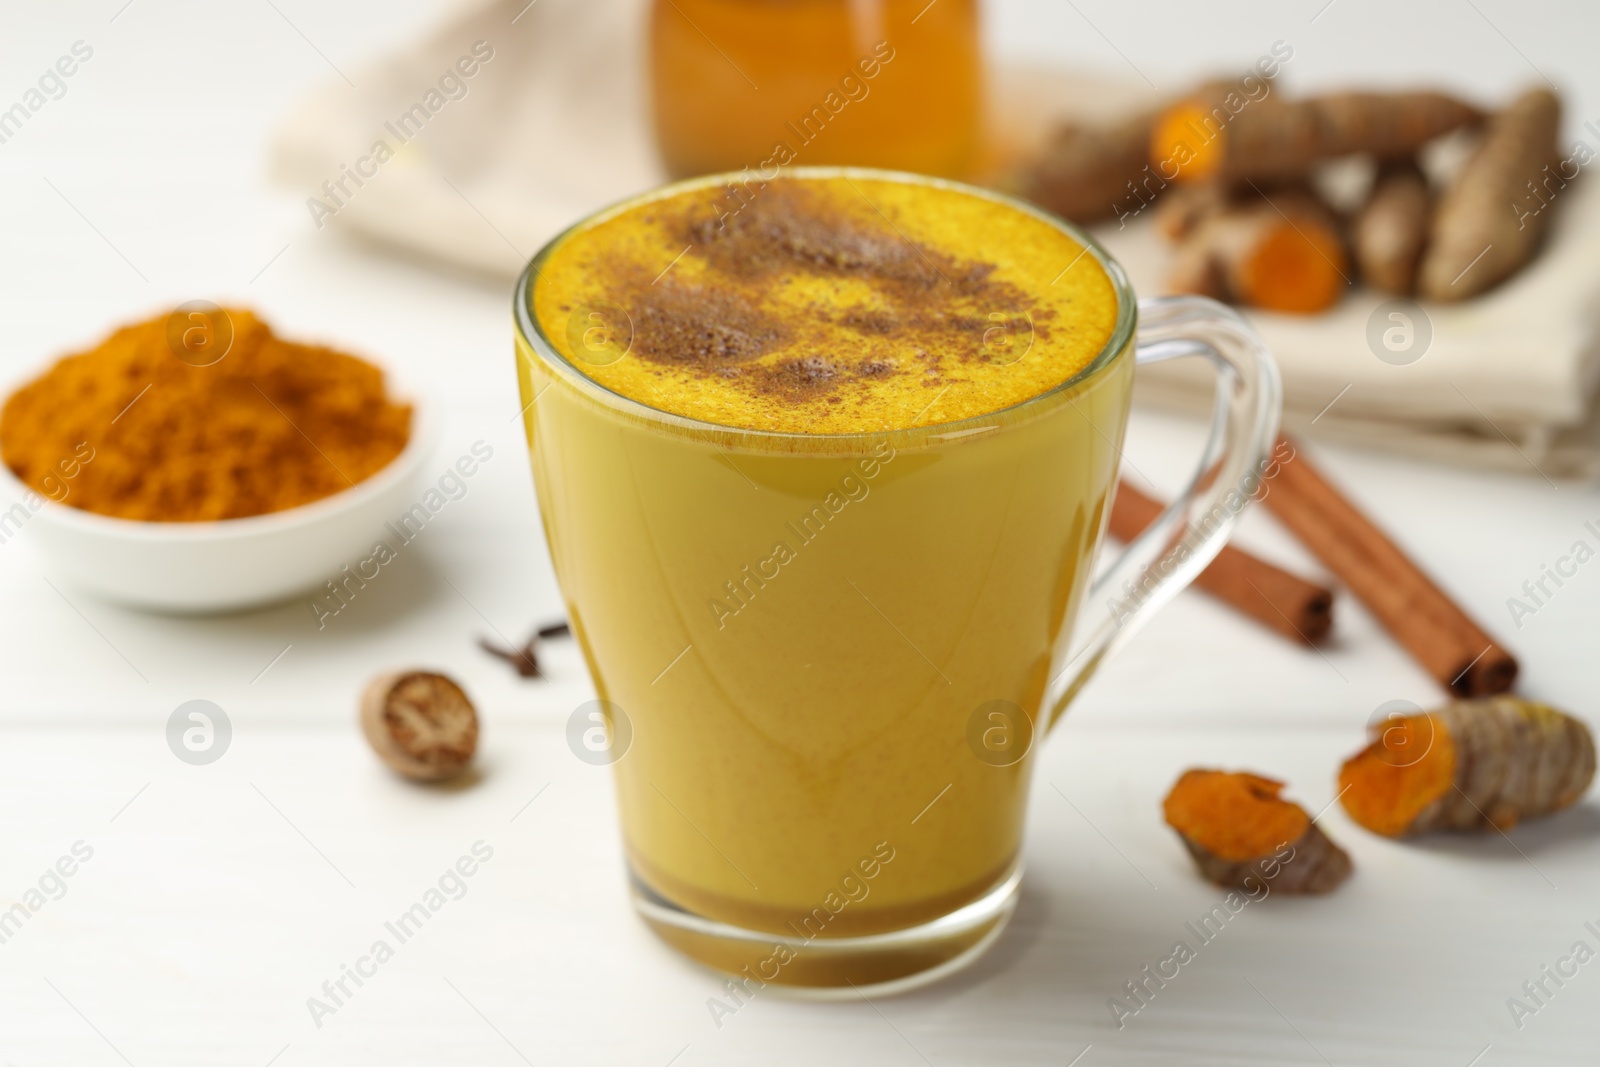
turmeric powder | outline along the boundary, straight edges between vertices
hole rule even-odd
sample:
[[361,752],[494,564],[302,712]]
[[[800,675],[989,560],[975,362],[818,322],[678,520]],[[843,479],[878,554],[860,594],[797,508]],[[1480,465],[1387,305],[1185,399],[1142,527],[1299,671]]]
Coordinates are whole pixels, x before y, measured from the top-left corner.
[[1178,833],[1205,877],[1220,886],[1251,889],[1251,879],[1270,880],[1276,890],[1291,893],[1320,893],[1330,891],[1347,878],[1352,868],[1348,855],[1322,832],[1301,807],[1279,797],[1284,783],[1247,772],[1192,769],[1183,774],[1163,802],[1164,818]]
[[0,412],[0,456],[22,482],[39,489],[58,463],[84,441],[95,450],[95,461],[80,470],[66,504],[99,514],[155,522],[189,522],[230,519],[284,510],[334,494],[375,474],[400,454],[410,436],[411,407],[386,397],[382,371],[360,359],[328,348],[285,341],[250,311],[213,309],[209,315],[163,315],[118,329],[93,349],[66,357],[11,395]]
[[1548,706],[1508,695],[1479,700],[1455,702],[1436,712],[1374,723],[1372,743],[1344,763],[1340,774],[1341,802],[1352,819],[1377,834],[1396,837],[1439,829],[1509,829],[1519,821],[1570,806],[1587,791],[1596,770],[1596,754],[1592,738],[1585,724]]

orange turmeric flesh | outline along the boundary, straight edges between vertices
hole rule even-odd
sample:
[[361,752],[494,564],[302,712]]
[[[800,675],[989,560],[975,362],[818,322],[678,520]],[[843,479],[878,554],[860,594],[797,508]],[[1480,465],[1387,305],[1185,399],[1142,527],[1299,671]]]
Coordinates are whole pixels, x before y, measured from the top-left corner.
[[1164,801],[1164,818],[1175,830],[1220,859],[1243,862],[1266,856],[1280,847],[1300,840],[1311,822],[1302,808],[1278,797],[1285,783],[1252,774],[1197,769],[1185,772]]
[[1209,109],[1196,102],[1191,101],[1175,105],[1165,111],[1156,123],[1151,136],[1151,158],[1164,177],[1173,177],[1182,182],[1198,182],[1213,177],[1219,170],[1225,157],[1223,139],[1226,134],[1225,128],[1218,127]]
[[1372,832],[1391,837],[1401,836],[1411,828],[1417,817],[1453,788],[1457,765],[1456,745],[1443,721],[1432,714],[1394,720],[1362,751],[1344,763],[1340,774],[1341,802],[1352,819]]
[[1323,310],[1337,302],[1347,284],[1343,273],[1345,256],[1337,237],[1319,224],[1303,218],[1297,225],[1284,218],[1280,224],[1271,226],[1238,267],[1233,283],[1240,299],[1251,306],[1291,313],[1311,313]]

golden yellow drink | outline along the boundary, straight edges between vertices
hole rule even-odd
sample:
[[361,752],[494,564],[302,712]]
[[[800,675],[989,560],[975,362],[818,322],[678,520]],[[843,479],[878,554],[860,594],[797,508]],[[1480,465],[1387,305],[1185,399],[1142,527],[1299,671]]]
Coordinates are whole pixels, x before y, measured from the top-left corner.
[[972,190],[928,181],[819,172],[730,192],[715,183],[676,187],[584,222],[540,253],[519,299],[519,371],[543,521],[557,574],[600,698],[626,712],[632,741],[614,767],[628,859],[657,930],[700,959],[768,981],[823,985],[895,979],[961,953],[1005,919],[1001,908],[940,937],[875,953],[828,954],[826,944],[919,928],[1014,886],[1036,719],[1099,540],[1130,398],[1132,316],[1101,259],[1053,220]]

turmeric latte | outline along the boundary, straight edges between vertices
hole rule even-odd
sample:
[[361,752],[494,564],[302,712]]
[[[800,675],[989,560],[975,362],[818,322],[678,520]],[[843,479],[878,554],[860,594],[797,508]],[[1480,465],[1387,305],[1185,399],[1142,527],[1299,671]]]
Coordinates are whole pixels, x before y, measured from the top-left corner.
[[9,397],[0,413],[0,451],[7,466],[27,485],[71,506],[114,517],[161,522],[222,520],[279,511],[335,494],[378,472],[399,454],[410,436],[411,408],[386,397],[382,371],[356,357],[327,348],[286,341],[248,310],[188,312],[186,308],[121,328],[92,349],[66,357]]
[[[624,709],[632,740],[612,766],[629,870],[648,922],[671,943],[712,966],[793,986],[882,981],[955,958],[998,930],[998,906],[1017,876],[1034,744],[997,759],[994,738],[1043,735],[1045,697],[1090,573],[1130,401],[1133,360],[1128,339],[1114,336],[1126,298],[1099,259],[1048,218],[1006,199],[918,178],[807,170],[762,184],[677,186],[602,214],[557,239],[534,262],[519,313],[518,371],[542,519],[572,625],[606,709]],[[773,977],[772,941],[697,934],[664,917],[666,907],[807,945]],[[911,930],[959,912],[967,918],[878,953],[851,939]],[[979,426],[942,433],[899,433],[988,413]],[[694,423],[622,410],[619,395]],[[779,437],[717,432],[718,426],[793,433]],[[547,343],[522,335],[530,316]]]
[[1103,350],[1116,324],[1117,304],[1113,284],[1095,257],[1059,226],[1014,206],[958,187],[828,174],[682,190],[601,215],[560,240],[540,265],[534,312],[547,339],[581,372],[609,390],[666,412],[720,425],[770,431],[839,434],[946,423],[1020,404],[1073,377]]

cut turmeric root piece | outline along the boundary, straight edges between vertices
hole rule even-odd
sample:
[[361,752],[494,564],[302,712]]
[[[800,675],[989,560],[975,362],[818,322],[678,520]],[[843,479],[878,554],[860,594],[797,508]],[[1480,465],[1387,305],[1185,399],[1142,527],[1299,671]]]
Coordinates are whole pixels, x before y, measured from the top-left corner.
[[1152,129],[1149,144],[1150,163],[1164,174],[1184,182],[1202,182],[1216,179],[1223,163],[1223,151],[1219,142],[1220,128],[1209,122],[1211,109],[1201,100],[1191,99],[1174,104],[1159,116]]
[[1432,713],[1393,719],[1372,726],[1372,743],[1344,763],[1339,779],[1342,805],[1353,820],[1379,835],[1398,837],[1444,829],[1470,830],[1509,829],[1520,821],[1571,806],[1586,792],[1595,774],[1596,756],[1592,738],[1585,724],[1548,706],[1514,697],[1501,696],[1452,704]]
[[1348,855],[1323,834],[1301,807],[1279,797],[1284,783],[1247,772],[1194,769],[1184,772],[1166,798],[1163,807],[1166,822],[1178,833],[1206,879],[1223,887],[1250,889],[1269,881],[1275,890],[1291,893],[1320,893],[1330,891],[1347,878],[1352,868]]
[[1328,213],[1302,205],[1301,198],[1286,197],[1224,207],[1213,212],[1191,228],[1179,244],[1168,281],[1169,291],[1197,294],[1264,309],[1292,313],[1315,313],[1336,304],[1347,285],[1347,257],[1340,232]]
[[1410,156],[1428,140],[1482,119],[1480,110],[1445,94],[1433,92],[1341,92],[1286,102],[1277,97],[1231,106],[1215,93],[1197,94],[1168,107],[1154,123],[1150,141],[1150,162],[1162,175],[1182,182],[1212,180],[1236,182],[1301,178],[1322,161],[1363,152],[1383,160]]

